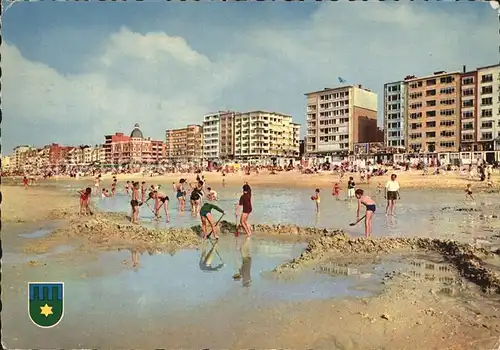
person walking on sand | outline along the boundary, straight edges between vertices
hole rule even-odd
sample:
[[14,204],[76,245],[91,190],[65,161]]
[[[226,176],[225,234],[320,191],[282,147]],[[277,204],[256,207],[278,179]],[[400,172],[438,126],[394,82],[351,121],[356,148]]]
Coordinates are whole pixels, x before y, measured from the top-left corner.
[[250,225],[248,222],[249,215],[250,215],[252,211],[251,192],[251,188],[246,182],[243,188],[243,193],[240,198],[235,211],[236,219],[238,216],[240,207],[242,207],[242,212],[240,218],[240,223],[246,233],[247,237],[251,237],[252,233]]
[[365,223],[365,237],[371,236],[372,232],[372,222],[373,216],[376,210],[376,203],[371,197],[364,195],[364,191],[361,189],[357,189],[355,192],[355,196],[358,200],[357,213],[357,217],[356,222],[360,222],[360,215],[361,205],[364,205],[366,209],[365,218],[364,217]]
[[387,200],[386,212],[386,216],[390,215],[395,216],[395,203],[397,199],[400,199],[400,192],[399,194],[400,187],[399,182],[395,179],[397,179],[397,175],[396,174],[392,174],[390,180],[386,182],[385,191],[385,197]]

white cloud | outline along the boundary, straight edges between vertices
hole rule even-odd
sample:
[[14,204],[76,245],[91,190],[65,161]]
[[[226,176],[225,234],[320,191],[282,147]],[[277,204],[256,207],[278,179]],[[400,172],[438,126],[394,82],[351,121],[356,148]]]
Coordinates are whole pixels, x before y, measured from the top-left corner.
[[[433,6],[340,3],[322,5],[310,18],[288,22],[278,18],[264,26],[239,27],[226,21],[228,36],[217,38],[213,45],[221,48],[215,56],[196,51],[184,38],[162,32],[136,33],[124,27],[108,36],[94,57],[82,60],[80,74],[63,75],[53,67],[25,59],[13,43],[2,44],[3,81],[4,143],[10,147],[22,143],[44,144],[52,141],[66,143],[94,143],[103,141],[103,134],[118,131],[129,132],[135,122],[139,122],[146,136],[164,138],[164,129],[181,127],[189,123],[200,122],[203,114],[220,109],[270,109],[292,114],[303,122],[304,92],[337,84],[337,75],[347,79],[352,83],[361,83],[380,93],[384,83],[400,79],[408,74],[425,74],[437,70],[459,70],[464,63],[471,67],[496,63],[498,56],[498,25],[495,12],[486,4],[477,4],[479,12],[486,6],[480,19],[476,13],[434,11]],[[201,40],[205,40],[202,28],[198,28]],[[224,25],[214,20],[215,26]]]

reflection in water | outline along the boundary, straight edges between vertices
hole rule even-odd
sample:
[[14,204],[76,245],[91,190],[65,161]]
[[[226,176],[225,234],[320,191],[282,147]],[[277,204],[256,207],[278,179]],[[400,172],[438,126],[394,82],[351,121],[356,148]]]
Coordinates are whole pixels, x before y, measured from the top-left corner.
[[328,274],[334,276],[346,276],[357,275],[359,274],[359,270],[355,268],[349,267],[349,265],[348,264],[344,264],[330,263],[332,264],[320,266],[320,272]]
[[[222,258],[217,250],[218,241],[213,242],[209,240],[207,240],[206,244],[202,245],[201,252],[199,263],[199,267],[202,271],[207,272],[218,271],[225,265]],[[212,265],[212,261],[215,255],[219,256],[220,262],[218,265]],[[209,244],[213,244],[211,248],[207,254],[207,249]]]
[[137,250],[133,249],[131,251],[132,266],[135,268],[137,268],[138,267],[140,262],[139,259],[139,252]]
[[237,273],[232,276],[235,281],[242,280],[242,286],[246,287],[250,286],[252,281],[251,275],[252,259],[250,249],[250,237],[247,237],[241,247],[241,265]]

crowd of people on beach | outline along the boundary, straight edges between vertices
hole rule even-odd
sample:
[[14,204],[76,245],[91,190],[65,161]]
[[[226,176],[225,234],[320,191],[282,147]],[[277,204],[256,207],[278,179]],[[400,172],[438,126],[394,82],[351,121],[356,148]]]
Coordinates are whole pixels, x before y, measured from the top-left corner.
[[[223,216],[226,212],[214,203],[219,200],[218,193],[211,187],[207,186],[203,175],[198,174],[195,181],[189,182],[183,177],[176,183],[172,183],[172,187],[177,203],[177,211],[182,212],[186,211],[186,202],[190,202],[190,210],[193,217],[199,216],[201,221],[201,227],[204,239],[210,238],[213,234],[214,239],[219,239],[217,228],[218,221],[215,221],[212,212],[217,210]],[[131,209],[130,216],[131,223],[139,224],[139,209],[142,205],[146,205],[154,215],[154,220],[158,221],[162,216],[162,209],[165,216],[166,222],[170,223],[170,213],[169,209],[170,197],[164,191],[160,191],[161,185],[152,185],[148,187],[146,181],[126,181],[124,188],[125,194],[129,196]],[[252,230],[248,220],[252,210],[251,186],[246,181],[242,188],[242,193],[238,202],[235,206],[235,218],[248,237],[252,236]],[[101,174],[94,178],[94,186],[97,192],[101,193],[102,198],[116,197],[118,182],[117,177],[113,175],[111,190],[101,187]],[[79,191],[80,199],[80,215],[92,214],[90,207],[92,188],[88,187]]]

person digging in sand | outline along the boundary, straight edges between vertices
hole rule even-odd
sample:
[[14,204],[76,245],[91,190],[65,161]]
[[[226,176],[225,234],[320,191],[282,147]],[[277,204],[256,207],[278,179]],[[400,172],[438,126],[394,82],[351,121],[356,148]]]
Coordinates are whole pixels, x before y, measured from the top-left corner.
[[357,189],[355,192],[355,196],[358,200],[357,213],[357,218],[356,222],[361,221],[360,216],[361,205],[364,205],[366,209],[365,218],[364,216],[365,224],[365,237],[371,236],[372,232],[372,222],[373,216],[376,210],[376,203],[371,197],[364,195],[364,191],[361,189]]
[[219,207],[209,202],[205,202],[200,209],[201,227],[203,235],[203,239],[206,239],[208,235],[208,225],[210,225],[215,239],[218,239],[219,237],[217,233],[217,228],[214,222],[213,217],[211,213],[212,209],[224,214],[224,211]]

